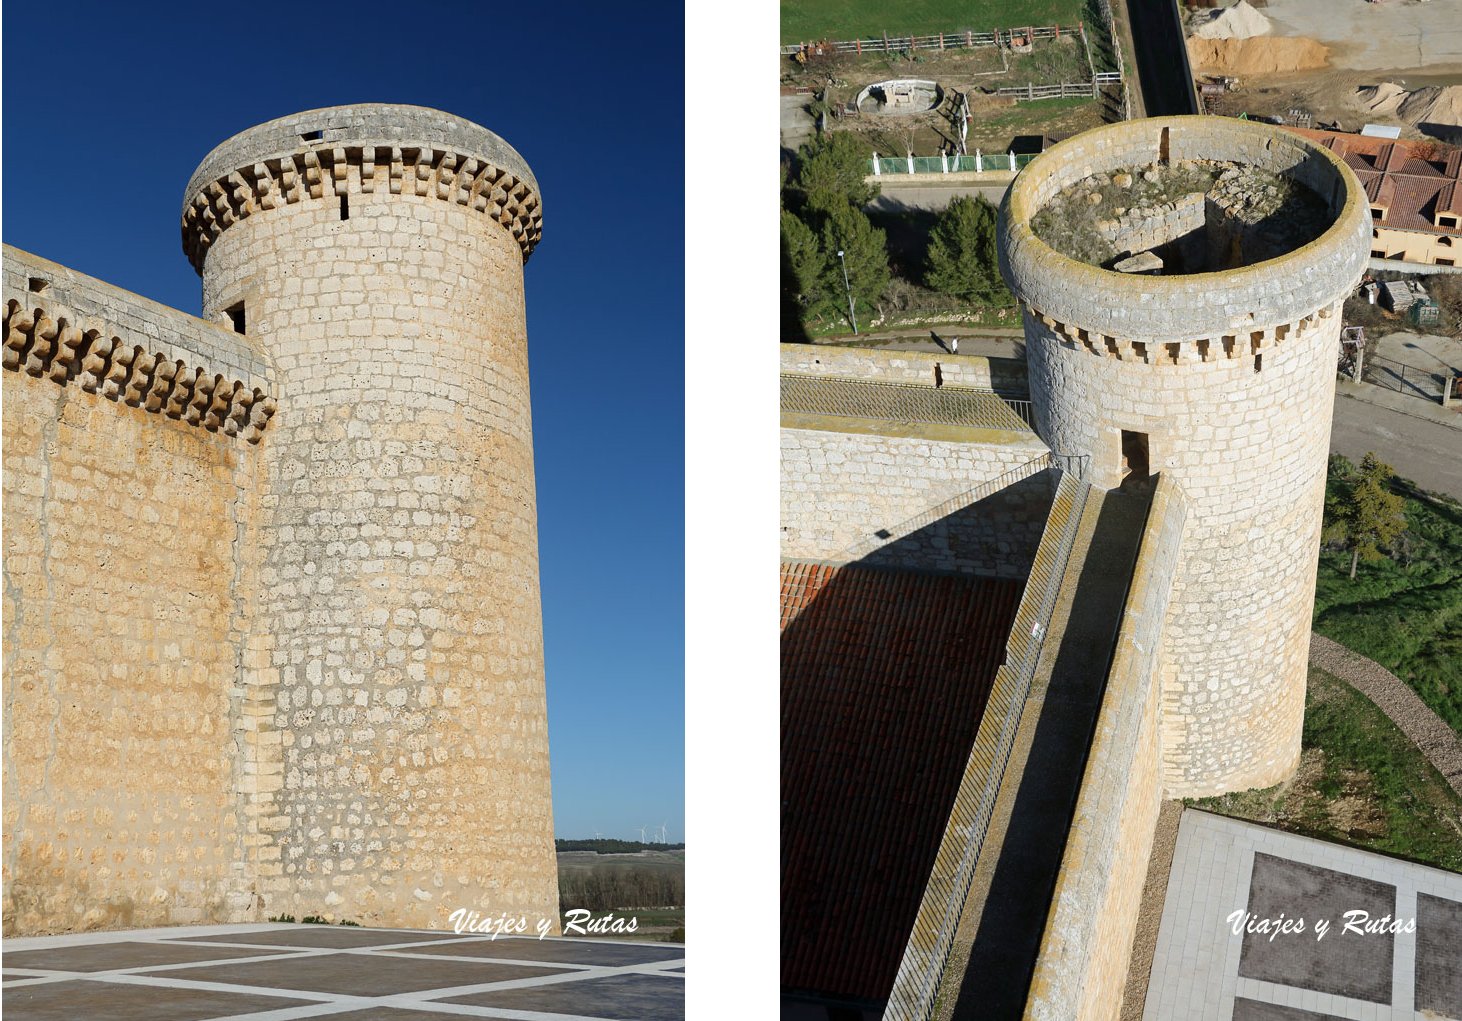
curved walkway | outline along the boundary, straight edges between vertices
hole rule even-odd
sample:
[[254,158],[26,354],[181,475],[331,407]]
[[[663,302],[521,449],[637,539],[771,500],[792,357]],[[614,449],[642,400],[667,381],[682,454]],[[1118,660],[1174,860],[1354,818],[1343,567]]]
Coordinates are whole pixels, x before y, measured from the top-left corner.
[[1310,664],[1348,682],[1378,706],[1418,748],[1458,794],[1462,796],[1462,742],[1451,728],[1426,706],[1408,685],[1382,666],[1317,633],[1312,633],[1309,660]]

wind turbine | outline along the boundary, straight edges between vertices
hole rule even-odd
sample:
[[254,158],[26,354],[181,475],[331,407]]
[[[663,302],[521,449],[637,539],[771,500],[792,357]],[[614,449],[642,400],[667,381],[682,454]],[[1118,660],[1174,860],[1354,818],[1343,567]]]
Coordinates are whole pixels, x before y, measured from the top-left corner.
[[641,844],[646,842],[646,826],[641,826],[639,831],[641,836]]
[[662,822],[660,829],[660,843],[663,844],[667,843],[667,838],[666,825],[668,824],[668,820]]

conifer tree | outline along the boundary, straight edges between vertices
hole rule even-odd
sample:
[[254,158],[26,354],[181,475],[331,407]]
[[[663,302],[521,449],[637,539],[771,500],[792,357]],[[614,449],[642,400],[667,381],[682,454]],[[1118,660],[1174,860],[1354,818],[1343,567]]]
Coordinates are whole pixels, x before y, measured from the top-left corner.
[[1005,304],[1010,299],[999,272],[996,250],[996,210],[982,197],[957,196],[941,213],[931,233],[927,254],[926,282],[931,288],[975,304]]
[[1343,479],[1338,493],[1326,497],[1326,515],[1329,521],[1324,534],[1327,541],[1340,541],[1352,551],[1350,578],[1354,580],[1360,559],[1369,562],[1384,559],[1382,547],[1389,547],[1406,528],[1403,498],[1389,491],[1388,482],[1395,474],[1392,468],[1379,460],[1374,453],[1367,453],[1352,476]]

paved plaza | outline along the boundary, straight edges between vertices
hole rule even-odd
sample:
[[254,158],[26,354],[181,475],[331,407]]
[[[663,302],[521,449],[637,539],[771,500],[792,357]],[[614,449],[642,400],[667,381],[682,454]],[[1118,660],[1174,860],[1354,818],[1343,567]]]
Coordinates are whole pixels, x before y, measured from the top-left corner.
[[501,1018],[522,1021],[567,1021],[584,1018],[624,1021],[681,1021],[684,1015],[684,949],[683,945],[570,939],[499,938],[438,932],[279,924],[193,927],[8,939],[3,944],[3,1008],[7,1021],[201,1021],[281,1021],[326,1017],[340,1021],[435,1021],[465,1018]]
[[1189,809],[1182,815],[1145,1006],[1144,1021],[1181,1017],[1217,1021],[1412,1021],[1440,1018],[1462,1019],[1462,876],[1343,846]]

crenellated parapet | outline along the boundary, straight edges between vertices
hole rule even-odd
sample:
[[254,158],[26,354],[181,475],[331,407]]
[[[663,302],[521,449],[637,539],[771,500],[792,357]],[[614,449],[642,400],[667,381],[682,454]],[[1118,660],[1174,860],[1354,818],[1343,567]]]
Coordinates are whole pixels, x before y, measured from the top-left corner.
[[1135,339],[1109,335],[1057,320],[1028,302],[1022,301],[1021,307],[1027,322],[1040,324],[1068,348],[1080,348],[1099,357],[1158,366],[1208,363],[1253,357],[1292,341],[1305,337],[1318,326],[1339,316],[1343,301],[1338,301],[1289,322],[1267,325],[1260,328],[1218,332],[1210,336],[1172,340]]
[[265,367],[237,335],[7,246],[5,250],[3,342],[0,354],[4,369],[64,386],[74,384],[90,394],[258,444],[277,408]]
[[189,181],[182,214],[183,248],[194,267],[201,272],[206,253],[222,231],[257,212],[307,201],[370,193],[430,197],[472,209],[505,227],[517,242],[526,261],[542,234],[541,203],[537,183],[521,156],[497,136],[465,120],[426,108],[372,104],[311,111],[272,121],[231,138],[209,154]]

